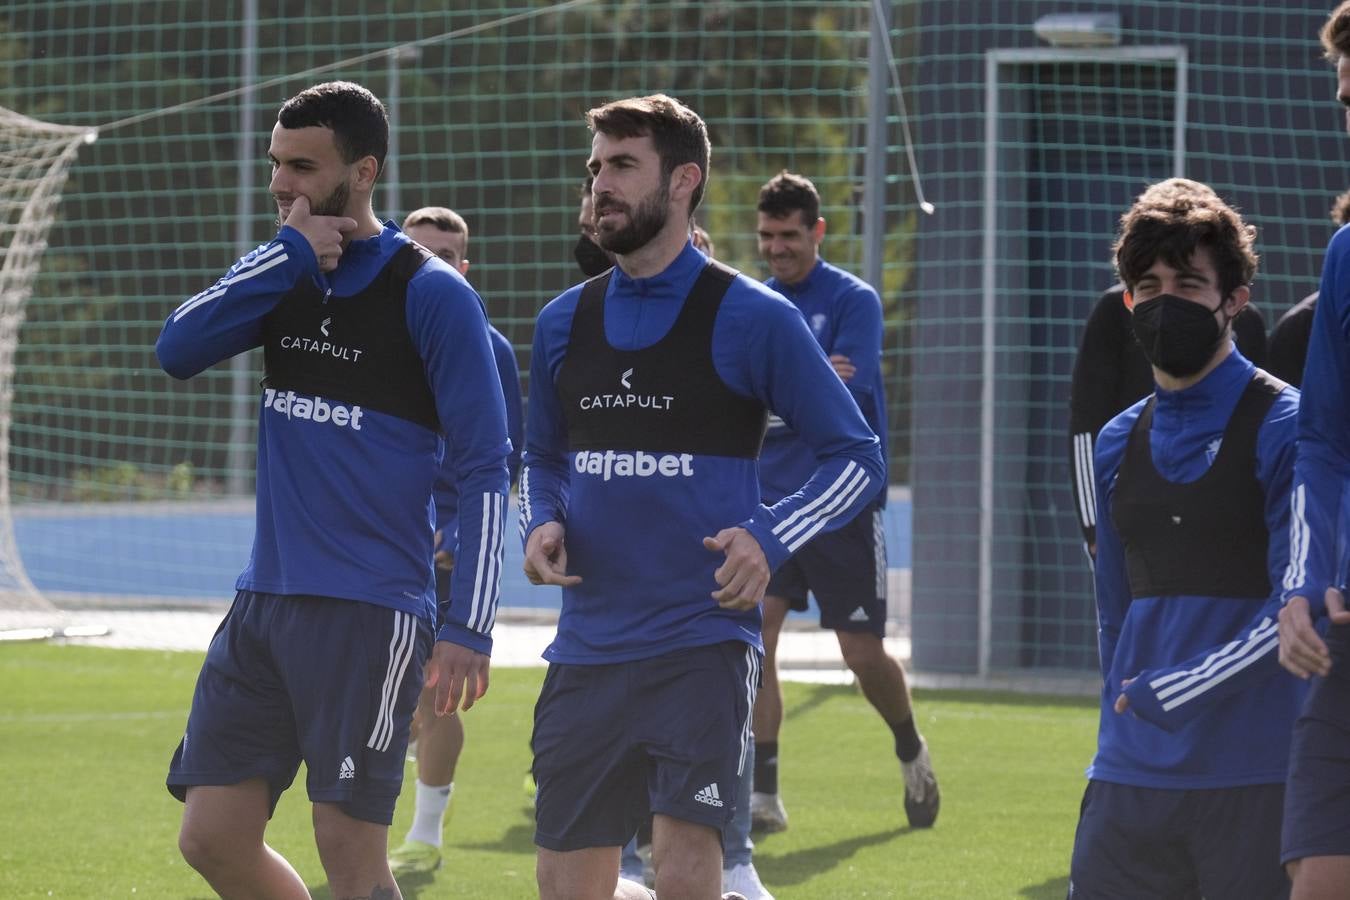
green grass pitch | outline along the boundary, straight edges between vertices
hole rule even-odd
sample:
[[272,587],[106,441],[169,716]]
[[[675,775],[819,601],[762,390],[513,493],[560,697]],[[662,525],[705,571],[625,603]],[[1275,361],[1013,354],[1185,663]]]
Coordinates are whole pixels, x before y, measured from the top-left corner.
[[[763,879],[779,900],[841,900],[845,898],[1031,898],[1062,899],[1085,766],[1094,747],[1096,712],[1091,700],[922,691],[915,702],[943,789],[943,809],[934,830],[910,831],[900,803],[901,784],[889,733],[856,689],[847,687],[788,684],[781,756],[781,785],[792,828],[759,841],[755,858]],[[3,774],[4,841],[0,841],[0,893],[13,898],[209,898],[213,894],[177,854],[176,837],[181,809],[162,786],[166,766],[183,725],[201,655],[32,644],[0,647],[0,770]],[[445,865],[434,877],[402,885],[407,898],[534,898],[532,819],[521,790],[532,710],[543,669],[494,670],[489,696],[466,716],[467,745],[457,773],[453,815],[447,828]],[[329,897],[313,845],[301,771],[269,830],[270,842],[296,865],[317,898]],[[400,841],[411,814],[411,802],[401,804],[390,838]]]

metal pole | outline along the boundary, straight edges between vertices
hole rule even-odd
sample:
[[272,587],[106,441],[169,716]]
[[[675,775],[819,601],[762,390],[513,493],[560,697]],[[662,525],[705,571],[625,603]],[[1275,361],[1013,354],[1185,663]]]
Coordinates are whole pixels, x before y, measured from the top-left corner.
[[401,206],[401,185],[399,165],[400,99],[401,67],[420,60],[420,48],[413,46],[402,45],[387,54],[387,82],[388,86],[386,107],[389,118],[389,139],[384,173],[386,217],[399,222],[406,211]]
[[865,144],[863,211],[863,278],[880,292],[883,287],[887,158],[888,55],[891,3],[871,3],[871,22],[868,58],[868,91],[869,103]]
[[[237,256],[241,256],[253,246],[252,224],[254,183],[257,162],[253,149],[256,137],[254,84],[258,81],[258,0],[245,0],[241,60],[241,81],[246,90],[241,96],[236,142],[237,174],[235,240]],[[238,354],[230,362],[231,381],[230,430],[227,448],[226,471],[226,488],[229,495],[242,495],[250,490],[251,424],[256,393],[253,387],[252,354]]]
[[384,176],[385,186],[385,217],[399,219],[401,215],[399,172],[399,90],[401,54],[398,50],[393,50],[386,55],[387,93],[387,109],[389,120],[389,135]]
[[986,679],[991,672],[992,646],[994,530],[994,447],[997,349],[997,302],[996,279],[998,173],[999,59],[995,51],[986,56],[984,216],[982,283],[981,447],[980,460],[977,655],[977,675]]

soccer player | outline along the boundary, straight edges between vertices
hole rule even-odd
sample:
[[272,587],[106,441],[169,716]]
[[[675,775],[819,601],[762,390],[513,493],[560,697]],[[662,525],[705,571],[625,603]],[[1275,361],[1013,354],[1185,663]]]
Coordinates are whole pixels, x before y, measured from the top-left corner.
[[[543,899],[602,900],[614,892],[621,847],[652,811],[656,894],[664,900],[710,900],[721,893],[721,835],[736,805],[736,783],[746,749],[761,654],[759,606],[770,572],[810,537],[849,521],[883,485],[881,447],[795,309],[777,294],[702,255],[689,241],[689,222],[706,186],[710,152],[705,123],[690,109],[663,94],[617,101],[589,111],[595,221],[600,245],[617,256],[610,274],[570,289],[540,311],[532,359],[521,507],[530,580],[564,587],[557,637],[544,654],[550,665],[536,710],[533,738],[539,885]],[[791,497],[771,507],[761,505],[755,462],[770,406],[817,452],[817,465]]]
[[[1281,853],[1293,880],[1295,900],[1317,900],[1350,896],[1350,809],[1344,800],[1350,785],[1350,616],[1345,603],[1347,512],[1345,494],[1350,475],[1350,346],[1344,324],[1350,311],[1350,229],[1342,228],[1333,236],[1325,258],[1309,342],[1298,431],[1299,448],[1293,493],[1289,568],[1284,580],[1285,604],[1279,615],[1280,662],[1302,679],[1314,676],[1307,704],[1294,729]],[[1346,125],[1350,132],[1350,2],[1343,2],[1333,10],[1319,34],[1327,58],[1336,65],[1338,101],[1346,107]],[[1326,627],[1325,640],[1314,625]]]
[[[435,688],[437,714],[471,706],[487,689],[492,625],[499,581],[509,445],[505,410],[481,301],[459,274],[372,213],[371,196],[386,155],[388,128],[384,107],[369,91],[351,82],[330,82],[306,89],[281,106],[268,153],[280,227],[276,237],[243,257],[213,285],[185,301],[167,319],[155,350],[167,373],[183,380],[238,353],[262,346],[265,371],[259,414],[256,527],[251,559],[236,583],[237,597],[207,651],[184,734],[169,769],[168,788],[186,804],[178,845],[186,859],[222,897],[308,898],[304,880],[264,840],[275,803],[305,761],[316,843],[334,896],[400,896],[387,862],[387,831],[402,780],[409,725],[423,682]],[[459,477],[459,565],[454,572],[453,602],[435,635],[432,488],[443,452]]]
[[[751,835],[751,820],[749,802],[753,784],[754,748],[752,734],[743,763],[737,790],[735,811],[723,834],[723,891],[736,893],[746,900],[774,900],[773,896],[763,884],[753,861],[754,844]],[[621,871],[628,878],[641,882],[650,863],[651,827],[639,828],[638,836],[622,849]],[[690,239],[695,248],[711,259],[714,255],[715,246],[708,232],[696,223],[691,222]]]
[[[1318,292],[1314,292],[1282,314],[1271,334],[1269,345],[1268,369],[1271,374],[1297,387],[1301,387]],[[1337,197],[1330,212],[1331,219],[1339,227],[1350,222],[1350,190]]]
[[[803,543],[770,580],[764,604],[764,679],[754,709],[756,767],[751,806],[752,823],[769,833],[787,828],[787,815],[778,791],[778,741],[784,707],[775,659],[778,640],[788,609],[806,610],[808,593],[816,598],[822,627],[834,630],[844,659],[866,696],[893,734],[904,784],[904,809],[912,827],[932,827],[939,811],[940,793],[924,739],[918,734],[902,665],[884,651],[886,617],[886,555],[881,517],[886,495],[884,489],[846,526]],[[879,295],[865,282],[821,259],[819,249],[827,229],[817,190],[809,178],[783,170],[763,186],[758,197],[758,248],[772,275],[765,284],[788,299],[802,312],[819,346],[847,387],[846,404],[861,414],[885,447],[886,413],[881,367],[882,311]],[[778,417],[772,417],[760,461],[761,493],[765,504],[777,503],[792,495],[816,467],[814,447],[796,429]]]
[[[1123,302],[1124,286],[1117,284],[1103,293],[1093,308],[1086,323],[1072,372],[1070,400],[1070,445],[1069,468],[1074,499],[1080,526],[1089,555],[1095,557],[1095,535],[1097,511],[1094,503],[1093,452],[1098,433],[1111,418],[1152,392],[1154,383],[1151,365],[1131,332],[1131,313]],[[1238,350],[1257,366],[1262,366],[1267,355],[1267,339],[1264,321],[1255,304],[1248,302],[1233,321],[1233,333]]]
[[1107,423],[1096,443],[1097,554],[1095,576],[1102,686],[1097,753],[1091,763],[1073,850],[1070,891],[1072,898],[1185,897],[1268,900],[1287,896],[1288,884],[1279,863],[1279,827],[1291,728],[1305,691],[1277,665],[1275,622],[1285,562],[1298,392],[1255,367],[1232,346],[1232,323],[1247,300],[1257,264],[1253,230],[1205,184],[1173,178],[1147,188],[1123,217],[1114,250],[1135,334],[1154,371],[1155,391]]
[[[443,827],[453,801],[454,773],[465,740],[462,720],[454,711],[443,717],[434,712],[435,690],[424,687],[415,716],[417,727],[417,774],[413,823],[402,844],[388,855],[393,875],[429,874],[441,866]],[[445,207],[424,207],[409,214],[402,225],[405,234],[465,277],[470,265],[467,255],[469,228],[460,214]],[[458,490],[454,471],[443,465],[434,487],[436,506],[436,584],[438,608],[444,608],[449,602],[457,539]],[[488,329],[507,413],[508,432],[513,448],[507,462],[511,480],[515,479],[523,446],[523,420],[521,392],[515,352],[508,339],[489,323]]]
[[594,220],[592,189],[593,178],[588,175],[584,180],[581,192],[577,222],[578,226],[578,239],[573,251],[574,258],[586,278],[591,278],[601,274],[614,266],[614,257],[599,245]]

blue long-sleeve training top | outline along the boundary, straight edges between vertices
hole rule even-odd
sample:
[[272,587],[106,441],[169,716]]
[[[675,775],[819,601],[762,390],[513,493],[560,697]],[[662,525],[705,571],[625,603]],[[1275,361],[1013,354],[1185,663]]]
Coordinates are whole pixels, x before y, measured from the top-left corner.
[[[544,655],[551,662],[595,664],[644,658],[682,648],[738,639],[761,649],[759,609],[739,613],[720,608],[710,596],[718,587],[712,574],[725,558],[702,547],[702,538],[739,524],[755,536],[773,569],[816,534],[839,527],[864,508],[883,485],[882,448],[797,311],[779,295],[743,275],[731,282],[712,325],[711,356],[715,373],[733,393],[755,399],[782,417],[812,448],[819,462],[801,488],[773,506],[761,505],[755,459],[707,455],[667,456],[644,467],[643,454],[596,450],[571,451],[557,384],[582,287],[572,287],[541,310],[535,334],[520,497],[522,539],[544,522],[563,522],[570,573],[582,576],[582,584],[564,590],[557,637]],[[612,347],[627,351],[653,345],[669,332],[708,258],[688,244],[672,264],[656,276],[634,280],[616,268],[604,297],[604,337]]]
[[[1152,788],[1213,788],[1284,781],[1290,736],[1306,686],[1278,666],[1276,623],[1279,605],[1278,584],[1288,559],[1286,538],[1299,391],[1287,386],[1274,400],[1257,431],[1255,472],[1264,496],[1263,517],[1268,533],[1266,567],[1272,588],[1269,597],[1168,596],[1132,598],[1124,550],[1112,514],[1117,478],[1131,432],[1148,399],[1141,400],[1110,421],[1101,431],[1094,451],[1098,508],[1096,582],[1102,688],[1098,749],[1087,775],[1093,779]],[[1151,457],[1158,474],[1173,484],[1194,482],[1207,472],[1219,451],[1228,422],[1256,368],[1235,350],[1199,383],[1179,392],[1158,388],[1150,435]],[[1128,679],[1129,712],[1117,715],[1112,708]]]
[[1325,588],[1346,585],[1347,544],[1350,540],[1350,505],[1346,504],[1350,480],[1350,366],[1350,226],[1342,227],[1331,239],[1324,262],[1305,363],[1298,428],[1298,452],[1291,505],[1292,511],[1289,534],[1289,565],[1282,582],[1282,596],[1285,601],[1294,596],[1306,596],[1315,617],[1325,612]]
[[[887,415],[881,364],[883,329],[882,303],[875,290],[859,278],[820,259],[804,279],[796,285],[786,285],[771,277],[765,284],[791,301],[801,312],[826,357],[837,354],[847,356],[857,371],[845,385],[884,450],[887,446]],[[814,449],[783,422],[780,416],[771,416],[760,458],[761,490],[765,503],[774,503],[794,492],[810,477],[819,463]],[[886,490],[877,493],[874,503],[881,508],[885,504]]]
[[251,557],[235,588],[269,593],[318,595],[374,603],[435,621],[432,485],[445,453],[459,479],[461,559],[454,572],[454,604],[437,638],[489,653],[501,568],[509,444],[503,400],[481,300],[461,276],[439,260],[426,261],[409,276],[404,303],[407,336],[425,374],[439,429],[353,401],[343,393],[356,383],[379,396],[381,385],[362,382],[361,365],[389,349],[365,344],[370,337],[343,325],[338,299],[366,296],[409,240],[390,222],[378,236],[350,242],[333,273],[322,274],[309,243],[298,231],[284,226],[275,238],[243,257],[213,285],[185,302],[168,317],[155,349],[162,366],[174,378],[187,379],[216,363],[265,343],[270,315],[287,295],[310,282],[323,296],[321,312],[294,334],[283,334],[268,353],[330,356],[342,373],[321,396],[266,387],[259,399],[256,526]]
[[[515,352],[509,340],[493,326],[488,325],[489,332],[506,409],[508,433],[512,448],[507,460],[508,476],[513,485],[518,477],[524,442],[523,401]],[[447,452],[433,489],[436,509],[436,527],[443,532],[443,546],[455,548],[458,540],[458,487],[452,465],[454,454]]]

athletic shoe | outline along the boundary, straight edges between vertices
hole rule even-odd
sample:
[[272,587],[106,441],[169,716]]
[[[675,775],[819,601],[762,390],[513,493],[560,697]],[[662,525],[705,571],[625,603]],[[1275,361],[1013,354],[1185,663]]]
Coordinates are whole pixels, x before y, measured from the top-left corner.
[[788,825],[787,815],[780,796],[776,793],[751,792],[751,823],[752,831],[767,833],[779,832],[787,829]]
[[914,828],[925,828],[932,827],[938,815],[940,803],[940,792],[925,740],[921,739],[920,753],[909,763],[901,763],[903,778],[905,786],[904,807],[910,826]]
[[727,892],[722,895],[722,900],[749,900],[743,895],[735,891],[731,892]]
[[429,874],[435,871],[441,866],[442,856],[440,848],[420,841],[406,840],[403,844],[389,854],[389,863],[392,874],[399,876],[422,874]]
[[723,870],[722,886],[724,891],[742,896],[748,900],[775,900],[771,894],[761,883],[753,862],[734,866]]

